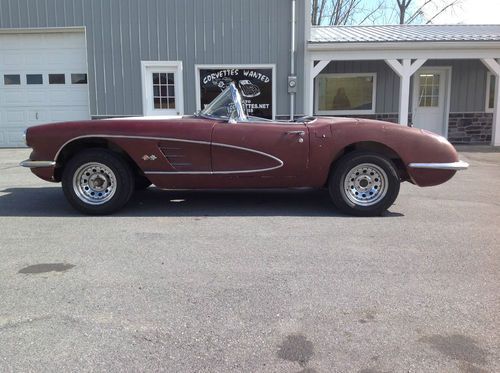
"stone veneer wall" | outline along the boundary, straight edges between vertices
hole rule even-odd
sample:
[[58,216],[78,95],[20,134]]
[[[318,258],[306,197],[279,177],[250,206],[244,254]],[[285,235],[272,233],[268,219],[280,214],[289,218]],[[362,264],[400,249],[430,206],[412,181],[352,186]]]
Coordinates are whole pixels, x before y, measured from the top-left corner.
[[492,137],[492,131],[493,113],[476,112],[478,113],[450,113],[449,117],[448,136],[449,141],[454,144],[490,144]]
[[[492,131],[493,113],[478,112],[474,113],[449,113],[448,136],[448,140],[454,144],[490,144],[492,137]],[[377,114],[359,115],[346,115],[345,117],[372,119],[398,123],[398,113],[378,113]],[[409,116],[409,123],[412,123],[412,113]]]

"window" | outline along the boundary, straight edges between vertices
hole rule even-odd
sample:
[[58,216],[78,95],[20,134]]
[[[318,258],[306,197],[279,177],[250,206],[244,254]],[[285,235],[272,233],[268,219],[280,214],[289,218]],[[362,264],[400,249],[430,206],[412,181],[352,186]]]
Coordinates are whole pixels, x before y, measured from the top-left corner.
[[175,77],[174,73],[153,73],[152,75],[153,83],[154,109],[175,109]]
[[322,74],[317,77],[316,82],[316,113],[320,115],[339,114],[369,114],[375,112],[376,84],[376,74],[371,73],[365,74]]
[[87,84],[87,74],[81,73],[77,73],[79,74],[71,74],[71,83],[74,84]]
[[20,85],[20,75],[18,74],[7,74],[5,75],[4,76],[4,84],[7,85]]
[[418,75],[419,82],[418,103],[419,107],[439,107],[440,85],[440,74],[427,73],[423,73]]
[[53,85],[54,84],[65,84],[65,74],[49,74],[49,84]]
[[488,73],[487,82],[486,104],[486,112],[493,112],[494,110],[495,104],[496,82],[496,78],[492,73]]
[[26,83],[29,85],[39,85],[43,84],[43,75],[41,74],[27,74],[26,77]]

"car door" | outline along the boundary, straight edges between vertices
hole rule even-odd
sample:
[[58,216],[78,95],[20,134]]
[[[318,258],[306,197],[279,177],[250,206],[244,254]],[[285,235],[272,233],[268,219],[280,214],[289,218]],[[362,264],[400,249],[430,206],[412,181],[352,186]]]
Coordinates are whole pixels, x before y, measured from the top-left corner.
[[308,128],[302,123],[295,123],[263,121],[248,121],[235,123],[217,122],[213,128],[212,137],[212,171],[214,175],[225,175],[230,182],[227,186],[248,187],[285,187],[302,186],[308,165],[309,143],[309,137]]

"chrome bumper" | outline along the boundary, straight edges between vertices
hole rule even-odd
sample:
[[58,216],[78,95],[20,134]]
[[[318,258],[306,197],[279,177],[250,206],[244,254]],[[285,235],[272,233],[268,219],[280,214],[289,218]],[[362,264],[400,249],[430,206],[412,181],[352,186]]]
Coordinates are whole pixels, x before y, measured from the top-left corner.
[[424,169],[447,170],[455,170],[453,171],[463,170],[467,169],[469,166],[469,164],[463,161],[457,161],[459,162],[447,163],[410,163],[407,167],[413,168]]
[[22,162],[21,161],[20,166],[30,168],[43,168],[54,167],[56,164],[56,162],[52,161],[38,161],[26,160]]

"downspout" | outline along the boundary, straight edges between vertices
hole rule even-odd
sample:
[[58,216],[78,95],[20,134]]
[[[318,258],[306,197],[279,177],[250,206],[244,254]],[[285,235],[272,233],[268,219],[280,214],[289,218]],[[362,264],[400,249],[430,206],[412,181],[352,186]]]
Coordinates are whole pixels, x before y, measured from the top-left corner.
[[[291,57],[290,66],[290,72],[291,76],[295,76],[295,66],[296,44],[296,0],[292,0],[292,4],[291,35],[291,42],[290,59]],[[290,92],[290,120],[293,121],[295,113],[295,92]]]

